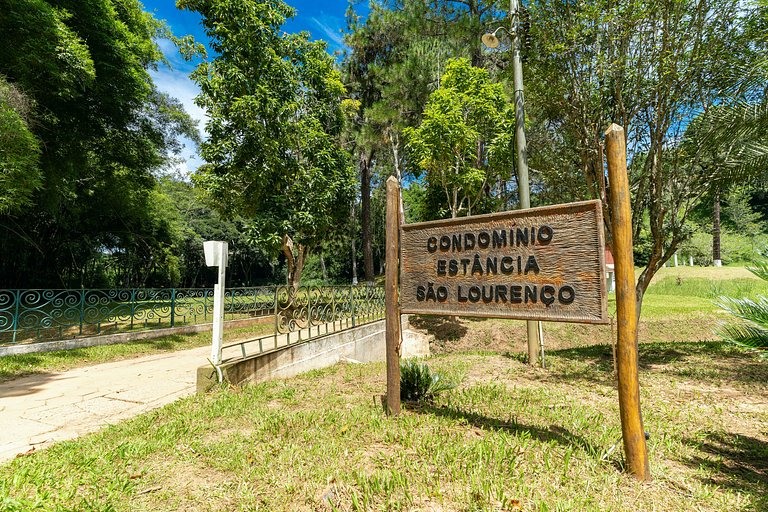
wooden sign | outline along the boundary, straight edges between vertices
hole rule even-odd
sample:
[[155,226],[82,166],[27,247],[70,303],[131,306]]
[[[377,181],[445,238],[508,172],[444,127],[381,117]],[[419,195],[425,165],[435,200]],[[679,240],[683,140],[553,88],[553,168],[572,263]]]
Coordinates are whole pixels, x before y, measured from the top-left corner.
[[604,268],[604,243],[601,201],[587,201],[560,205],[469,217],[403,225],[401,231],[400,305],[402,313],[452,315],[589,323],[608,323]]

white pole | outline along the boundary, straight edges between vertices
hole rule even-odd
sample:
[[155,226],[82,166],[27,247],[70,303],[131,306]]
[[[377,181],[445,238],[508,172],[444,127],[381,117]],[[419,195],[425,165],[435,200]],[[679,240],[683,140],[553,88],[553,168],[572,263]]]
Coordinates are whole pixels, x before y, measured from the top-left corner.
[[215,242],[215,248],[216,254],[214,260],[207,263],[213,263],[217,265],[218,282],[214,286],[213,321],[211,355],[211,360],[214,365],[219,365],[222,361],[223,329],[225,284],[227,260],[228,258],[228,246],[227,242]]
[[674,254],[674,267],[678,267],[678,256],[677,252],[675,253]]
[[689,262],[691,267],[694,266],[694,260],[692,255],[689,255]]

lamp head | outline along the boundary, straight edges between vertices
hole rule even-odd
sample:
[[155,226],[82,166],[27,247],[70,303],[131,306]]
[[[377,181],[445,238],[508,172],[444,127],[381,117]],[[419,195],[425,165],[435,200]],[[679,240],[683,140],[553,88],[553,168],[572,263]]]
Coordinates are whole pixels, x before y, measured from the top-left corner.
[[496,30],[492,33],[487,33],[482,36],[482,41],[485,46],[489,48],[494,49],[498,47],[500,43],[499,39],[495,34]]

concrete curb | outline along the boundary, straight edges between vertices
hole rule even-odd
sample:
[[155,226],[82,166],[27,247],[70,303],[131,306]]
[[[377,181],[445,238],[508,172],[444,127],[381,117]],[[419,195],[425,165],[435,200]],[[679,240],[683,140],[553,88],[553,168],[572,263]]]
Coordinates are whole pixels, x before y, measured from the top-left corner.
[[[192,334],[212,330],[212,323],[206,323],[179,327],[158,329],[81,338],[33,343],[0,347],[0,357],[12,355],[17,355],[64,350],[122,343],[157,338],[177,334]],[[257,323],[264,322],[264,317],[225,321],[225,328],[232,328],[245,327]]]

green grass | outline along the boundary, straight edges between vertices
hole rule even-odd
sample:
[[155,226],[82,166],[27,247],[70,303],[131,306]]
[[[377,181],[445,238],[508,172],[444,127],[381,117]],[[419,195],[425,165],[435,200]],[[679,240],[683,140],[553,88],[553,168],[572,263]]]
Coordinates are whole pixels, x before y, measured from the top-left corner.
[[[712,281],[716,280],[751,279],[758,279],[744,266],[734,266],[714,267],[692,267],[688,266],[672,267],[664,267],[659,270],[654,277],[654,283],[669,276],[688,278],[703,278]],[[640,274],[643,268],[636,268],[636,276]]]
[[719,343],[643,344],[641,358],[642,402],[654,481],[640,485],[622,472],[621,447],[609,452],[621,434],[610,350],[596,345],[551,352],[548,371],[530,369],[516,359],[499,354],[434,356],[428,363],[439,371],[464,376],[464,383],[427,406],[408,409],[397,419],[386,418],[375,398],[385,389],[383,364],[339,365],[292,379],[243,388],[222,389],[210,395],[191,397],[75,441],[61,443],[0,467],[0,507],[4,510],[189,510],[193,511],[412,510],[489,511],[493,510],[582,511],[658,510],[765,510],[768,505],[766,414],[763,395],[768,366]]
[[[64,442],[0,466],[0,510],[297,511],[323,510],[510,511],[612,511],[639,510],[768,511],[768,407],[765,400],[768,364],[716,340],[712,330],[723,316],[712,302],[712,285],[751,294],[764,292],[743,268],[707,269],[664,269],[645,296],[640,328],[641,400],[653,481],[641,485],[623,472],[620,422],[611,348],[611,327],[547,322],[544,326],[547,370],[524,366],[525,322],[494,319],[412,318],[411,324],[436,336],[429,367],[462,383],[429,404],[408,406],[398,419],[385,417],[378,398],[385,388],[384,364],[343,364],[290,379],[241,388],[221,388],[208,395],[190,397],[74,441]],[[0,372],[42,371],[209,343],[210,333],[36,356],[31,361],[0,359]]]
[[[182,350],[209,345],[211,341],[211,333],[209,331],[195,334],[177,334],[153,339],[108,345],[58,351],[0,357],[0,382],[35,373],[59,372],[78,367],[166,352]],[[274,331],[271,322],[242,328],[225,329],[225,342],[249,337]]]
[[668,276],[653,282],[648,288],[647,295],[659,295],[715,299],[723,295],[735,297],[751,297],[768,294],[768,283],[762,280],[746,278],[739,278],[728,280],[712,280],[696,277],[680,277]]
[[[648,320],[668,319],[674,317],[678,317],[678,319],[688,319],[698,317],[704,314],[711,314],[721,311],[719,307],[715,305],[714,299],[695,296],[667,295],[658,294],[650,291],[643,298],[641,313],[641,321]],[[609,310],[615,317],[615,297],[611,296],[609,300]]]

